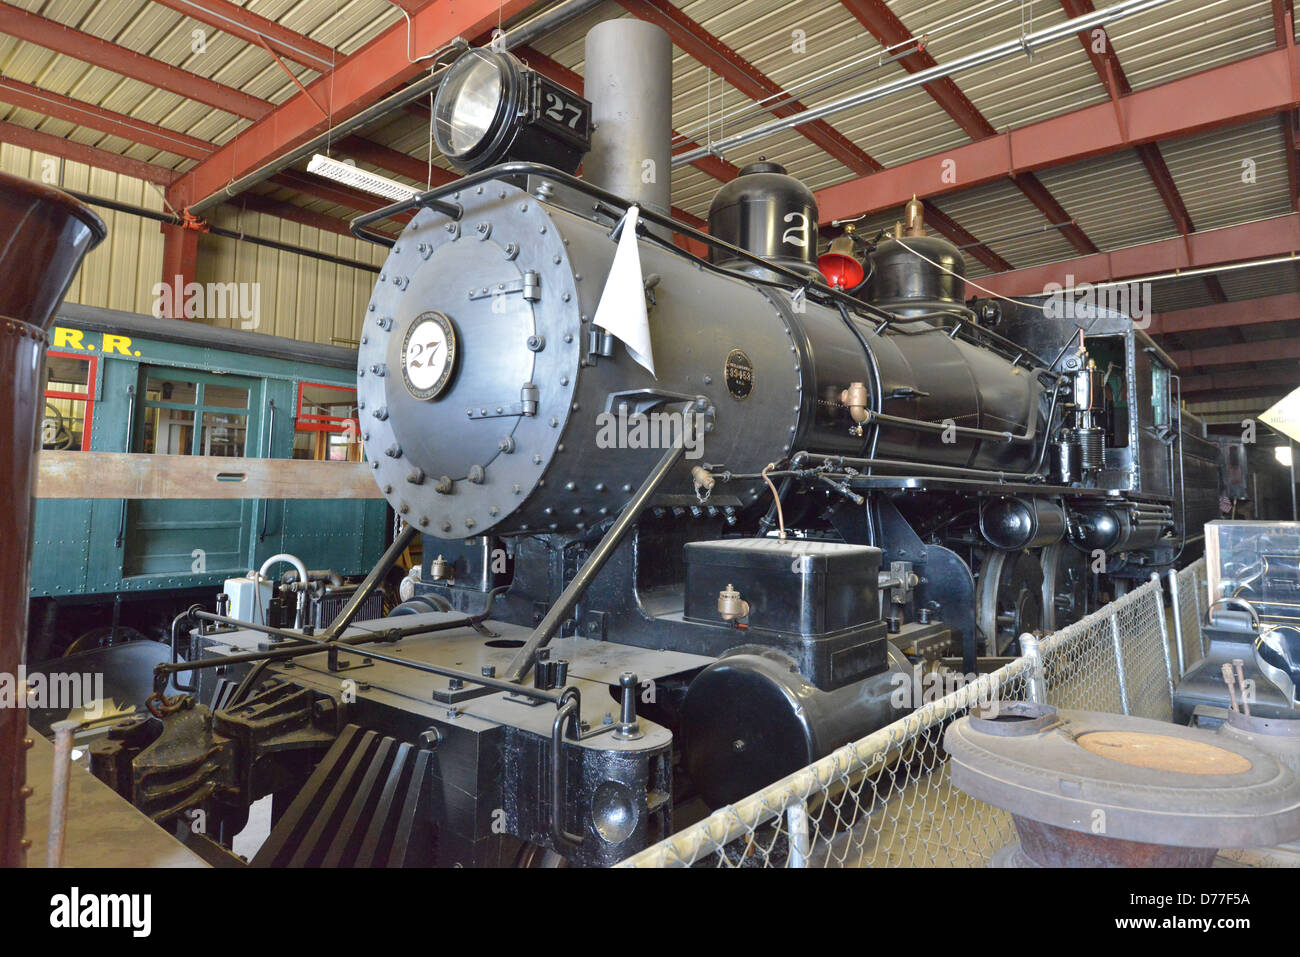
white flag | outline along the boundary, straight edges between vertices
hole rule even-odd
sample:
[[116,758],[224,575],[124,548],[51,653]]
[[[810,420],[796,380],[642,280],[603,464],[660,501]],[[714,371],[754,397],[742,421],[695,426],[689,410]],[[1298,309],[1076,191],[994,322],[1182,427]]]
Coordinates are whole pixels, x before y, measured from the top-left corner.
[[639,216],[638,206],[629,206],[623,221],[621,233],[611,267],[593,319],[594,324],[608,331],[623,342],[632,358],[656,378],[636,229]]

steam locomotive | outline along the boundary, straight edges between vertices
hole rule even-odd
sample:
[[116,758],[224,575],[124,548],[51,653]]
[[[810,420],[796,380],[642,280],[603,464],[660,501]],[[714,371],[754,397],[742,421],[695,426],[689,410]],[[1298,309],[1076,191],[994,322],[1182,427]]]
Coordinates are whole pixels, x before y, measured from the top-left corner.
[[[95,770],[163,824],[180,825],[202,811],[208,851],[225,855],[253,800],[274,795],[274,827],[252,864],[612,864],[665,835],[688,800],[725,804],[900,716],[890,694],[920,666],[972,673],[983,659],[1015,655],[1020,634],[1064,626],[1110,595],[1185,557],[1218,502],[1218,460],[1199,423],[1179,409],[1176,366],[1125,314],[1073,301],[967,299],[960,251],[926,232],[920,203],[860,261],[848,236],[819,260],[814,194],[771,161],[749,165],[713,199],[707,235],[672,217],[668,197],[671,44],[661,30],[634,20],[600,23],[587,37],[587,100],[539,75],[504,49],[471,50],[449,67],[434,107],[434,137],[463,178],[354,221],[355,233],[392,246],[359,331],[358,406],[370,468],[405,529],[331,626],[318,631],[250,622],[195,607],[178,625],[176,659],[157,668],[151,717],[124,722],[91,751]],[[418,535],[426,558],[389,618],[356,621],[356,609]],[[603,310],[610,267],[632,229],[641,281]],[[642,310],[654,345],[652,374],[610,329]],[[414,214],[395,242],[372,227],[406,211]]]

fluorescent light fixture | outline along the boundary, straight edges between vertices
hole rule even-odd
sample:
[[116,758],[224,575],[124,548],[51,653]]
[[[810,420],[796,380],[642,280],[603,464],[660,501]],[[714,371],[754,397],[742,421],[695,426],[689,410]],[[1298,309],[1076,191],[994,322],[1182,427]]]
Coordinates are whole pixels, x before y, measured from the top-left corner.
[[1274,430],[1296,441],[1300,441],[1300,389],[1298,387],[1259,416],[1260,420]]
[[407,200],[418,194],[419,190],[402,183],[357,167],[354,163],[341,161],[318,153],[313,156],[308,166],[308,171],[365,192],[395,201]]
[[1274,448],[1275,459],[1284,467],[1290,468],[1293,464],[1292,449],[1289,445],[1287,446],[1278,446]]

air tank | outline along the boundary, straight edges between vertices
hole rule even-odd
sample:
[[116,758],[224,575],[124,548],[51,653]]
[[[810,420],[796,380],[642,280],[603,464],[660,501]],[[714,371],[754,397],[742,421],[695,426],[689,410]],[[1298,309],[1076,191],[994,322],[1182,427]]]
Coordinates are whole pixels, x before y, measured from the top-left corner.
[[[710,206],[708,217],[710,234],[744,250],[814,278],[821,278],[815,262],[818,240],[817,205],[812,191],[777,163],[761,160],[743,167],[736,178],[719,189]],[[712,247],[709,258],[715,264],[761,276],[772,276],[771,271]]]

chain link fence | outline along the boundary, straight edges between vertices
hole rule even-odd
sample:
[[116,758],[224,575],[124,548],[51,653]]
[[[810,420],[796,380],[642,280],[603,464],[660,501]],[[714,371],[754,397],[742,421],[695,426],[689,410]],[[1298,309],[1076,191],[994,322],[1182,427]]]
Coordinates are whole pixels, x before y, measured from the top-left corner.
[[898,689],[903,696],[921,691],[920,706],[904,717],[688,827],[618,865],[639,867],[979,867],[988,865],[996,852],[1016,839],[1010,814],[974,799],[951,786],[942,741],[947,725],[977,707],[999,701],[1035,700],[1062,707],[1114,712],[1170,720],[1176,639],[1167,625],[1161,583],[1155,574],[1150,581],[1076,623],[1045,638],[1022,637],[1023,655],[997,670],[945,693],[917,671],[911,688]]
[[1206,562],[1203,557],[1181,570],[1167,572],[1175,633],[1178,637],[1176,651],[1179,677],[1184,674],[1206,654],[1205,640],[1201,627],[1202,618],[1208,597]]

